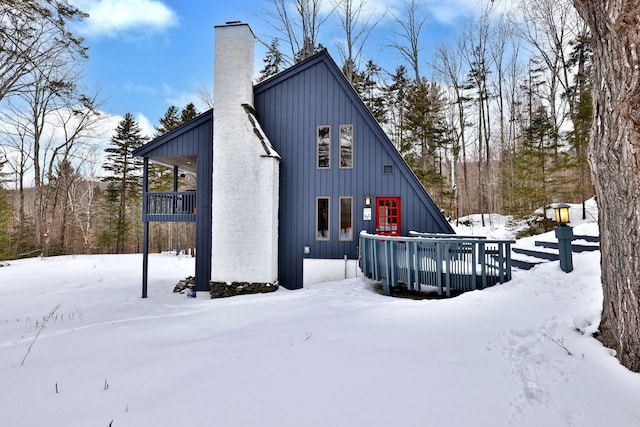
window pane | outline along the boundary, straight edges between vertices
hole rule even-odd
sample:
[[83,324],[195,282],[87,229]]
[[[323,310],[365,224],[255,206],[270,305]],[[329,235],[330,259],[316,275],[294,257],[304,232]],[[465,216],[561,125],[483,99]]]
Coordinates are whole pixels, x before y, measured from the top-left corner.
[[317,198],[316,215],[316,240],[329,240],[329,198]]
[[353,240],[352,211],[352,197],[340,197],[340,231],[339,240]]
[[330,127],[328,126],[319,126],[317,129],[317,168],[330,168],[330,144],[331,146]]
[[353,125],[340,125],[340,168],[353,168]]

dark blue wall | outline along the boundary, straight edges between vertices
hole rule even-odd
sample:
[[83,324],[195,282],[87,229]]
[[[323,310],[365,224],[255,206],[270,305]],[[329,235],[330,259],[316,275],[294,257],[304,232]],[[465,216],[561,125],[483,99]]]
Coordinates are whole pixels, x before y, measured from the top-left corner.
[[[280,174],[279,247],[279,279],[281,284],[290,289],[300,288],[302,284],[303,246],[309,246],[311,258],[343,258],[346,254],[351,260],[357,257],[357,234],[363,229],[374,233],[375,212],[371,221],[363,221],[364,197],[369,194],[375,202],[375,196],[400,196],[402,205],[401,218],[402,235],[411,230],[429,232],[452,233],[452,229],[370,113],[353,90],[329,55],[324,51],[254,87],[256,113],[263,129],[282,158]],[[315,241],[315,197],[330,196],[331,239],[327,241]],[[340,196],[353,196],[354,235],[352,241],[338,241],[338,208]],[[354,128],[354,169],[339,169],[339,128],[340,124],[352,124]],[[316,130],[318,125],[331,125],[331,169],[316,169]],[[393,174],[383,174],[384,165],[393,165]]]
[[151,159],[156,158],[180,156],[195,156],[197,163],[196,206],[196,289],[200,291],[210,291],[212,239],[211,225],[212,217],[212,173],[213,111],[209,110],[183,125],[154,140],[137,150],[134,155]]

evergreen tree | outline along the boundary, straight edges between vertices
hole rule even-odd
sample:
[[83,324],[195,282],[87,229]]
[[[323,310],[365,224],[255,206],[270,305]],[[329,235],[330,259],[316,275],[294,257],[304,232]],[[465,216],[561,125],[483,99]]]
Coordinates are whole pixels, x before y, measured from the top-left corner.
[[385,118],[382,122],[386,124],[390,137],[396,148],[401,154],[407,151],[408,147],[406,143],[406,132],[404,127],[406,123],[405,116],[407,109],[407,98],[409,91],[409,87],[411,82],[407,75],[407,70],[405,66],[397,66],[395,73],[391,77],[392,83],[383,89],[383,94],[386,99],[387,108]]
[[3,187],[4,178],[3,167],[7,162],[3,157],[0,157],[0,260],[10,258],[10,230],[11,208],[5,189]]
[[403,155],[424,186],[443,208],[452,203],[450,187],[443,171],[444,154],[450,143],[449,134],[444,114],[444,99],[442,90],[435,83],[430,83],[423,79],[412,86],[407,98],[407,112],[405,116],[407,135],[407,139],[409,150]]
[[302,48],[296,53],[294,59],[296,64],[304,60],[325,49],[323,45],[319,44],[315,47],[309,38],[305,38]]
[[193,103],[189,103],[182,109],[180,117],[180,125],[186,123],[191,120],[195,118],[198,114],[198,113],[194,104]]
[[181,119],[179,116],[179,111],[177,107],[171,105],[165,113],[163,117],[159,118],[159,124],[161,125],[155,127],[156,132],[154,135],[154,139],[166,133],[180,125]]
[[124,216],[114,215],[114,212],[119,212],[120,206],[120,199],[119,190],[116,184],[112,182],[107,185],[103,198],[100,215],[100,232],[98,238],[98,246],[103,253],[118,253],[118,238],[127,234],[129,228]]
[[512,203],[505,209],[510,213],[516,215],[528,214],[538,208],[546,208],[552,199],[558,192],[557,174],[566,160],[565,154],[559,152],[559,148],[554,133],[555,126],[544,107],[539,107],[533,113],[529,125],[524,128],[521,142],[514,155],[514,172],[512,186]]
[[111,138],[109,147],[105,149],[106,154],[106,160],[103,165],[104,169],[111,173],[102,180],[108,183],[108,189],[107,206],[110,201],[109,197],[115,198],[117,193],[117,206],[110,206],[116,210],[110,212],[117,220],[115,228],[111,230],[115,238],[115,249],[117,253],[123,253],[125,248],[124,244],[131,224],[127,214],[131,205],[139,205],[142,185],[141,180],[142,160],[133,156],[133,151],[142,146],[148,139],[142,135],[141,128],[131,114],[127,113],[117,127],[115,135]]
[[[155,192],[172,191],[172,174],[173,172],[169,167],[155,163],[150,163],[148,169],[148,176],[149,190]],[[171,105],[167,110],[163,116],[159,118],[159,126],[155,126],[155,131],[154,138],[161,136],[173,129],[177,127],[181,124],[181,119],[179,109],[175,106]]]
[[[382,69],[370,59],[367,63],[363,72],[358,72],[356,69],[352,70],[352,85],[360,97],[367,106],[369,110],[377,121],[382,125],[385,121],[385,105],[383,93],[379,83],[379,75]],[[348,61],[343,65],[343,72],[346,76],[346,67],[353,63]]]
[[569,104],[573,107],[570,114],[574,127],[568,138],[571,147],[575,155],[575,164],[577,190],[580,194],[583,206],[582,218],[586,220],[586,209],[585,202],[593,192],[593,185],[591,181],[587,154],[589,133],[591,126],[593,114],[593,106],[591,93],[592,87],[592,72],[593,54],[589,38],[584,35],[579,37],[571,44],[573,48],[568,65],[576,68],[574,83],[567,92],[566,97],[574,99]]
[[260,82],[269,78],[279,73],[282,69],[284,65],[284,59],[282,54],[279,49],[279,41],[277,38],[273,38],[271,43],[263,61],[264,62],[264,66],[260,73],[258,80]]

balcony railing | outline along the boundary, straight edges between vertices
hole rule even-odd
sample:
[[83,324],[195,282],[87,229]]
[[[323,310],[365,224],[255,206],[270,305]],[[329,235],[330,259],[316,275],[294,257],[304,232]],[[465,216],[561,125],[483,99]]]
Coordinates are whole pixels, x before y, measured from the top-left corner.
[[195,222],[196,218],[196,191],[187,191],[185,192],[150,192],[144,193],[143,208],[143,221],[148,222],[152,221],[169,222]]
[[419,291],[431,288],[437,289],[438,294],[450,296],[452,291],[464,291],[480,289],[511,280],[511,245],[516,241],[506,240],[490,240],[483,238],[475,238],[424,234],[416,233],[411,237],[394,237],[369,234],[363,231],[360,235],[360,267],[365,275],[375,280],[382,281],[384,294],[390,295],[393,288],[402,286],[410,290]]

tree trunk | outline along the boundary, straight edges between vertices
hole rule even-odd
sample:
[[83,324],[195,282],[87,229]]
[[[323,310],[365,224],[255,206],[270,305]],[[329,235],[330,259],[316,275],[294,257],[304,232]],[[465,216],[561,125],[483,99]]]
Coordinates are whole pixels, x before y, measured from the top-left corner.
[[604,300],[599,339],[607,346],[616,350],[617,357],[623,365],[640,373],[640,89],[640,3],[636,0],[610,0],[605,2],[589,0],[573,0],[576,8],[591,30],[594,55],[594,79],[593,98],[594,116],[589,147],[589,158],[599,211],[601,250],[601,265]]

